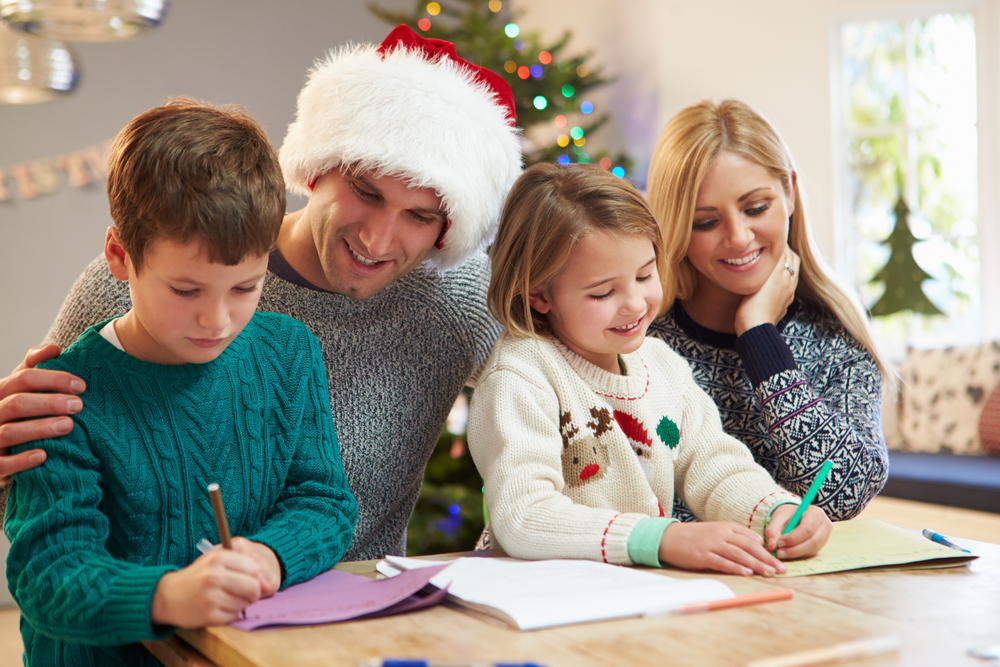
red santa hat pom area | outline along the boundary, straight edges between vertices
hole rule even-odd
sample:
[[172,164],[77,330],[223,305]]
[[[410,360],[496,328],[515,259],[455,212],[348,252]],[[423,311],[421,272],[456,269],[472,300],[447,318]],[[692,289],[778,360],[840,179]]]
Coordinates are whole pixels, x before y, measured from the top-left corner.
[[280,161],[289,189],[307,195],[318,177],[342,164],[383,175],[401,176],[415,187],[432,187],[441,198],[449,219],[430,259],[440,270],[455,267],[475,251],[486,247],[493,239],[506,195],[522,169],[519,131],[514,126],[513,96],[507,83],[495,73],[464,61],[456,55],[454,45],[443,40],[423,39],[401,24],[379,45],[348,46],[331,53],[314,67],[298,98],[296,120],[290,125],[280,152]]

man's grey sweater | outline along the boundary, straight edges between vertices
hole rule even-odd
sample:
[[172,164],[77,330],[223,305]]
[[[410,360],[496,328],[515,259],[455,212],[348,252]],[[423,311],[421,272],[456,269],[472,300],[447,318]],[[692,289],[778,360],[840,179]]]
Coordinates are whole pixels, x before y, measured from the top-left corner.
[[[320,341],[328,378],[333,418],[347,479],[360,507],[353,541],[343,560],[379,559],[386,554],[405,555],[406,529],[421,487],[424,470],[458,393],[485,361],[501,329],[487,312],[486,296],[489,280],[488,258],[479,252],[458,268],[440,275],[423,265],[362,302],[310,287],[274,252],[258,309],[286,314],[303,322]],[[67,347],[88,327],[107,318],[123,315],[132,306],[127,285],[112,276],[103,255],[90,264],[74,285],[45,341]]]

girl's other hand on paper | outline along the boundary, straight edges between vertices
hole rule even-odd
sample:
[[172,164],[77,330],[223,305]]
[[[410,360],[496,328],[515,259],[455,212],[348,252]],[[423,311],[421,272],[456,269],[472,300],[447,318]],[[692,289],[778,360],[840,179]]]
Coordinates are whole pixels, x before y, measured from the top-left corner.
[[797,527],[786,535],[782,535],[783,530],[797,509],[797,505],[785,504],[775,508],[765,532],[765,538],[768,551],[773,552],[777,549],[778,558],[788,560],[815,556],[825,544],[832,530],[832,523],[823,510],[814,505],[807,508]]
[[724,573],[745,576],[754,574],[771,575],[785,573],[785,567],[780,561],[764,549],[760,536],[749,529],[729,522],[706,522],[684,523],[679,522],[670,524],[663,534],[659,548],[659,561],[675,567],[692,570],[711,570]]
[[238,618],[241,611],[261,597],[260,566],[252,557],[234,550],[215,549],[201,556],[190,565],[180,570],[164,574],[158,583],[150,606],[150,621],[155,624],[192,628],[227,624]]
[[246,555],[254,560],[259,566],[258,578],[261,588],[261,597],[269,597],[278,591],[282,578],[282,573],[280,563],[275,553],[267,546],[241,537],[237,537],[232,540],[232,551]]

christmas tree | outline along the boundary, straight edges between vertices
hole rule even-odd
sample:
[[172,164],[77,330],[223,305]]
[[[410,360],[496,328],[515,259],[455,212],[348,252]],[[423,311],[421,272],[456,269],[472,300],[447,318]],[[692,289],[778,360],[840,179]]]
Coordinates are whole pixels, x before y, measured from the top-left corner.
[[[525,132],[524,153],[526,165],[537,162],[580,163],[594,162],[623,178],[631,167],[631,159],[623,153],[612,159],[604,152],[590,153],[587,137],[609,120],[608,114],[597,114],[586,93],[608,82],[597,67],[586,64],[593,54],[566,55],[564,51],[572,35],[567,31],[554,43],[544,45],[538,33],[522,33],[514,18],[502,8],[501,0],[457,0],[433,2],[417,0],[412,12],[389,11],[371,3],[370,12],[393,26],[404,23],[422,37],[441,39],[454,43],[458,54],[469,62],[492,70],[506,79],[513,93],[518,126]],[[408,555],[417,555],[473,549],[484,525],[483,482],[464,446],[464,421],[457,428],[449,423],[428,463],[421,492],[408,528]]]
[[870,309],[871,316],[885,316],[899,311],[908,310],[926,315],[937,315],[942,313],[924,294],[921,286],[923,281],[933,278],[918,265],[913,256],[912,249],[917,240],[913,235],[909,227],[909,210],[901,194],[895,207],[896,223],[891,235],[881,243],[890,249],[890,255],[886,264],[874,277],[871,282],[885,282],[885,292]]
[[631,167],[631,159],[623,153],[612,159],[603,151],[592,154],[586,146],[589,136],[609,120],[608,114],[598,114],[585,93],[609,82],[601,74],[601,69],[587,64],[590,53],[571,56],[563,54],[572,34],[567,30],[558,41],[545,45],[536,32],[522,33],[514,20],[502,6],[501,0],[458,0],[435,2],[417,0],[412,12],[388,11],[372,3],[369,8],[377,17],[393,25],[405,24],[423,37],[441,39],[454,43],[458,54],[473,64],[485,67],[504,77],[513,92],[518,126],[523,129],[525,138],[525,162],[597,163],[623,178]]

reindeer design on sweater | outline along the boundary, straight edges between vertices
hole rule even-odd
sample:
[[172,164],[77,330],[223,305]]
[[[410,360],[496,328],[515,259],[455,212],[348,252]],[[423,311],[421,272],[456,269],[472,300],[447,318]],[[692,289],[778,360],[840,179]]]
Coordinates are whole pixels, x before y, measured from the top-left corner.
[[600,439],[602,435],[612,430],[613,417],[607,408],[590,408],[591,420],[584,425],[590,431],[581,436],[579,427],[575,426],[570,411],[560,413],[560,431],[563,443],[562,459],[563,477],[568,487],[578,487],[605,477],[610,462],[607,447]]

